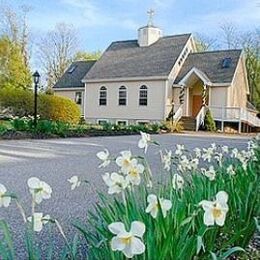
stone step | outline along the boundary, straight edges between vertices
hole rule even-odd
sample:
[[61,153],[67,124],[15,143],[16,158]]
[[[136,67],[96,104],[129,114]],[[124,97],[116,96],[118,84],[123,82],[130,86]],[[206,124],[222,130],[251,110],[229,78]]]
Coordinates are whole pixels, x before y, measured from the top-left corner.
[[183,123],[184,130],[195,131],[196,129],[196,119],[192,117],[183,117],[179,120]]

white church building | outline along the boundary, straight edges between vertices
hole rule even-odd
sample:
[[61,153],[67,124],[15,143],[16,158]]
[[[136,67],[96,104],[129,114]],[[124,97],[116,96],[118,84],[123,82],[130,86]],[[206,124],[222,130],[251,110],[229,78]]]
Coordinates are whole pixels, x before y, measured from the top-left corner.
[[239,131],[249,127],[260,127],[260,121],[256,116],[256,111],[248,108],[248,101],[249,90],[244,56],[242,50],[224,50],[197,52],[195,43],[192,34],[186,34],[167,36],[163,36],[162,30],[154,25],[150,19],[148,25],[140,28],[136,40],[118,41],[111,43],[98,61],[80,61],[72,63],[68,69],[54,87],[55,94],[68,97],[76,101],[81,107],[85,120],[90,123],[98,123],[109,122],[119,124],[137,124],[161,122],[172,116],[172,108],[174,111],[173,116],[175,120],[181,120],[188,123],[187,128],[198,130],[204,119],[206,109],[210,109],[215,121],[220,123],[222,131],[226,122],[232,122],[237,123]]

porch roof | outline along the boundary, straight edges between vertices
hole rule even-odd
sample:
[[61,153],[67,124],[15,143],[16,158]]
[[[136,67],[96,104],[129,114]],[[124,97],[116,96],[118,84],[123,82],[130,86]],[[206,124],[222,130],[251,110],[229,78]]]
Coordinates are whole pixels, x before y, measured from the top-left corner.
[[[224,50],[220,51],[214,51],[194,53],[189,54],[189,55],[185,62],[176,79],[174,83],[176,84],[180,83],[183,78],[194,68],[201,72],[208,78],[211,83],[231,83],[237,67],[238,62],[242,52],[242,50]],[[231,62],[228,67],[222,67],[224,58],[230,58]]]

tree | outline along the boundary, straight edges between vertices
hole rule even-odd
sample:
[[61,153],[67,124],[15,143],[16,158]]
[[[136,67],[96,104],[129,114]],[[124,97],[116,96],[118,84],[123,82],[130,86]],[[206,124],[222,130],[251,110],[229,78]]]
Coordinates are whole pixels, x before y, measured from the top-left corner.
[[0,8],[0,14],[1,18],[0,25],[0,34],[3,36],[7,36],[10,40],[12,42],[20,46],[20,50],[22,54],[23,59],[26,66],[29,67],[30,54],[31,42],[30,32],[27,20],[27,17],[31,9],[29,6],[24,5],[20,7],[19,11],[15,11],[10,5],[6,5],[2,4]]
[[20,46],[12,41],[6,36],[0,38],[0,87],[10,86],[15,87],[26,89],[31,87],[31,74],[28,68],[24,62]]
[[77,53],[77,34],[73,26],[62,23],[57,25],[54,30],[49,32],[42,38],[38,44],[39,50],[39,59],[44,70],[46,74],[47,80],[47,88],[52,88],[54,85],[63,74],[69,65],[73,61],[76,51]]
[[196,47],[198,52],[209,51],[216,48],[216,39],[211,38],[205,35],[200,34],[196,33],[194,38],[195,40]]
[[101,51],[89,52],[81,51],[79,51],[75,54],[74,59],[76,61],[82,61],[97,60],[101,57],[102,53]]
[[220,26],[222,38],[223,38],[222,42],[225,48],[230,49],[237,49],[239,46],[239,35],[236,27],[231,23],[226,23]]

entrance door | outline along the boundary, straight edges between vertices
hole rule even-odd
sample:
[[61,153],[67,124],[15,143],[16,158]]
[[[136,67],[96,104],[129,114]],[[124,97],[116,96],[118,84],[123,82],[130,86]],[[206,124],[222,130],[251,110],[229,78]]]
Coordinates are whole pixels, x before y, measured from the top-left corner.
[[192,116],[195,117],[196,117],[200,110],[202,106],[203,102],[202,96],[200,95],[193,95],[193,101]]

